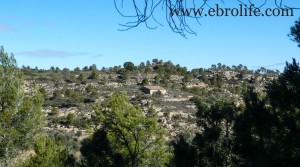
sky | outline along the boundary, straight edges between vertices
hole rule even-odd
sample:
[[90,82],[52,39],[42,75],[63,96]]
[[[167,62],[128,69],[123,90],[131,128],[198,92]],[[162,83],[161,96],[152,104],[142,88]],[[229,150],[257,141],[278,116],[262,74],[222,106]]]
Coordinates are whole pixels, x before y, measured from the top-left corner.
[[[42,69],[48,69],[52,66],[72,69],[96,64],[98,68],[122,65],[125,61],[130,61],[137,65],[142,62],[156,58],[166,61],[170,60],[175,64],[179,64],[190,69],[203,67],[208,68],[213,64],[222,63],[230,66],[241,64],[253,69],[263,67],[282,70],[286,61],[291,62],[292,57],[299,59],[300,48],[287,35],[294,23],[299,17],[300,12],[295,9],[293,17],[235,17],[231,16],[225,17],[205,17],[200,19],[201,26],[194,19],[189,19],[192,29],[197,32],[197,36],[188,33],[187,39],[177,34],[172,32],[165,20],[164,13],[159,10],[156,14],[156,18],[162,25],[153,30],[148,28],[143,24],[135,28],[125,31],[118,31],[124,27],[119,25],[131,21],[121,16],[115,9],[113,0],[91,0],[87,1],[79,0],[2,0],[0,14],[0,46],[3,46],[6,52],[14,54],[19,66],[25,65]],[[232,7],[239,5],[235,1],[225,1],[224,7]],[[132,8],[129,3],[124,3],[125,12],[130,13]],[[273,7],[271,3],[264,7]],[[211,3],[221,3],[220,0]],[[294,1],[290,1],[293,6]]]

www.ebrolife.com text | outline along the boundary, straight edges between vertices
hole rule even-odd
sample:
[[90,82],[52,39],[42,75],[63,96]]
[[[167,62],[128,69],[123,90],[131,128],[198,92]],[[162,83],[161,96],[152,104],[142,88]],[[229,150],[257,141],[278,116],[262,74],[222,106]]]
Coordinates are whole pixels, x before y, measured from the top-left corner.
[[218,17],[225,16],[255,16],[253,17],[267,16],[271,17],[272,16],[278,17],[279,16],[294,16],[294,12],[292,8],[267,8],[264,10],[254,7],[254,5],[246,6],[248,5],[239,4],[239,7],[235,8],[223,8],[221,7],[217,4],[215,4],[215,7],[209,8],[170,8],[170,12],[171,16],[181,16],[202,17],[211,17],[220,16]]

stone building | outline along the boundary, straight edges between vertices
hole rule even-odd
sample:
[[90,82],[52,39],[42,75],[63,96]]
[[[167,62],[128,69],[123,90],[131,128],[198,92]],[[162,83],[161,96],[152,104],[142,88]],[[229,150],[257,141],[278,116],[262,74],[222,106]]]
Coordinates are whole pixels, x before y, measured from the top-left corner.
[[166,94],[166,89],[163,88],[159,86],[144,86],[142,89],[142,91],[146,94],[151,94],[151,95],[156,92],[160,92],[162,94]]

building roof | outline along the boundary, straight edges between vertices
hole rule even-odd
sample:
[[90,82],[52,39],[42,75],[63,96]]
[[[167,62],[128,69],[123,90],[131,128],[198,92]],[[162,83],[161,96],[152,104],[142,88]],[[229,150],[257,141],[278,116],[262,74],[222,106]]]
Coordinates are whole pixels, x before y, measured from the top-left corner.
[[144,86],[144,88],[146,88],[150,90],[166,90],[162,87],[158,86]]

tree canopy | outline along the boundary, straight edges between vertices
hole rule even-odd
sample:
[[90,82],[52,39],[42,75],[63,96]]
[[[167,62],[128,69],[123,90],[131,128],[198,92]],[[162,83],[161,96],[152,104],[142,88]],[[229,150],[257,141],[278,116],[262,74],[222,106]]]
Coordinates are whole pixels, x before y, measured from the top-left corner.
[[[165,131],[163,127],[157,122],[155,118],[149,118],[145,117],[142,111],[139,107],[132,105],[128,100],[127,94],[123,92],[124,93],[114,93],[103,107],[98,108],[101,120],[100,122],[102,129],[102,133],[100,129],[99,134],[102,138],[99,144],[103,143],[106,157],[119,157],[118,161],[123,162],[125,166],[130,166],[134,167],[141,166],[166,166],[169,162],[172,156],[171,151],[166,141]],[[102,158],[104,160],[96,163],[102,166],[101,162],[107,162],[108,160]],[[94,136],[94,140],[101,138]],[[83,148],[84,151],[87,148]]]
[[2,47],[0,53],[0,167],[2,163],[3,164],[8,165],[15,157],[17,152],[21,150],[25,150],[29,148],[35,140],[36,134],[40,133],[43,126],[43,115],[41,111],[43,100],[41,93],[37,89],[33,88],[30,97],[26,95],[23,89],[23,76],[21,72],[17,67],[16,61],[13,55],[9,56]]

